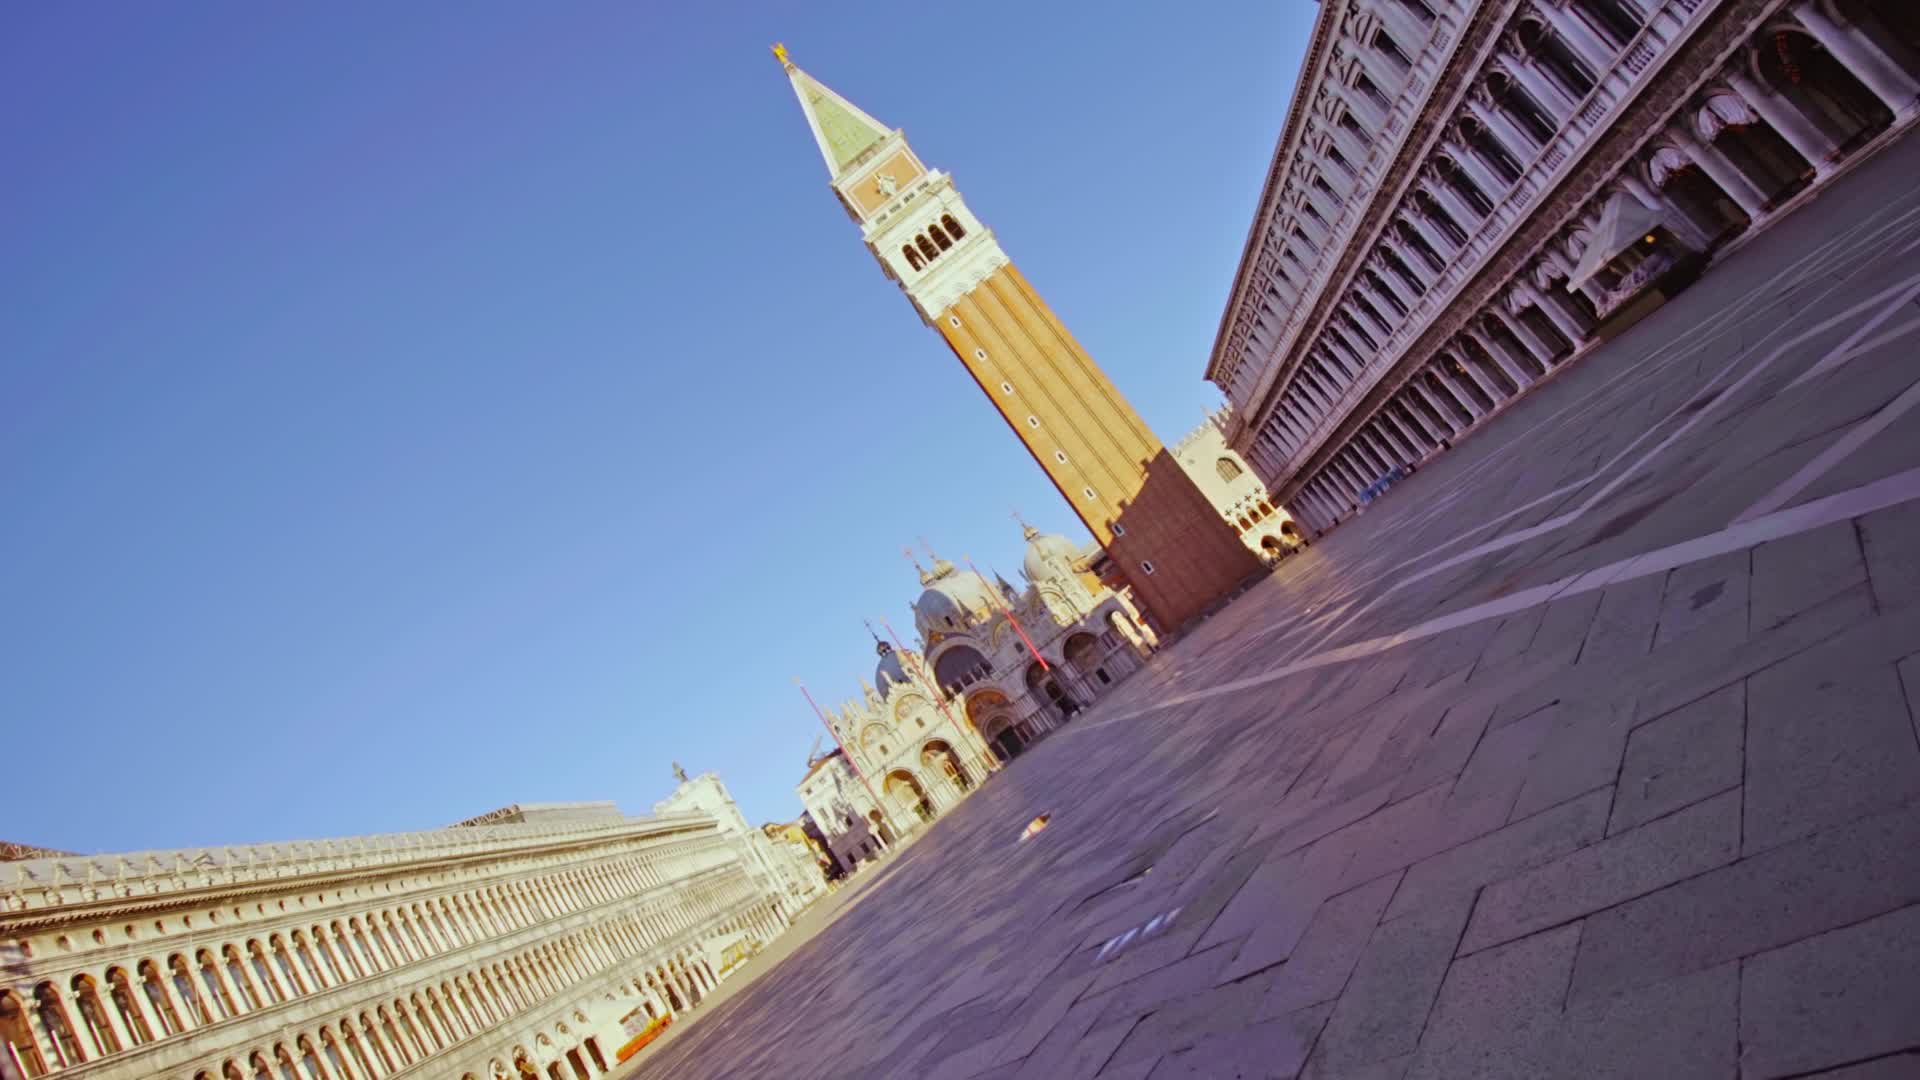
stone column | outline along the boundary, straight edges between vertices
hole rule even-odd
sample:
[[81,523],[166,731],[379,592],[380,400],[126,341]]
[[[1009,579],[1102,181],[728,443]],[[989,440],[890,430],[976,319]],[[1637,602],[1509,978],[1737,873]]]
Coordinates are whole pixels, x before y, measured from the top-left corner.
[[1406,215],[1406,220],[1421,236],[1433,251],[1443,259],[1448,259],[1458,252],[1459,248],[1421,212],[1416,202]]
[[1576,351],[1586,336],[1579,323],[1564,304],[1569,302],[1556,297],[1550,297],[1528,284],[1521,296],[1533,302],[1567,339]]
[[1603,79],[1612,67],[1617,52],[1610,43],[1605,42],[1564,6],[1564,0],[1541,0],[1536,6],[1555,32],[1584,63],[1597,80]]
[[1889,54],[1875,41],[1856,27],[1840,24],[1830,18],[1814,3],[1803,2],[1791,7],[1790,14],[1822,45],[1887,106],[1894,115],[1896,124],[1913,115],[1920,106],[1920,81],[1911,76],[1897,59]]
[[1833,172],[1833,158],[1838,152],[1838,144],[1793,103],[1763,88],[1736,65],[1726,72],[1727,82],[1755,111],[1799,152],[1813,166],[1817,178],[1824,178]]
[[1508,397],[1498,389],[1491,379],[1468,351],[1462,349],[1456,358],[1466,373],[1468,378],[1482,391],[1492,406],[1496,407]]
[[[1472,149],[1452,138],[1442,140],[1441,146],[1460,169],[1465,172],[1491,204],[1497,207],[1509,186],[1491,171]],[[1449,187],[1443,183],[1441,187]]]
[[1416,394],[1428,404],[1435,418],[1435,422],[1443,426],[1445,431],[1438,437],[1449,440],[1458,430],[1458,423],[1453,416],[1450,409],[1434,395],[1425,382],[1424,376],[1416,376],[1411,383]]
[[1494,137],[1524,171],[1526,163],[1537,153],[1537,144],[1514,124],[1497,106],[1483,100],[1476,94],[1470,94],[1466,103],[1467,109],[1486,126]]
[[[89,973],[93,980],[95,997],[110,1029],[121,1050],[129,1050],[139,1045],[114,1002],[111,984],[107,983],[103,974],[97,975]],[[32,998],[27,998],[21,1003],[24,1009],[32,1011]],[[73,1011],[77,1013],[81,1007],[76,995]],[[129,994],[134,998],[133,1006],[137,1011],[140,1007],[136,995]]]
[[1751,221],[1759,221],[1767,212],[1765,206],[1767,198],[1742,171],[1715,148],[1697,139],[1683,121],[1667,131],[1683,152],[1732,199],[1741,207]]
[[1568,98],[1558,85],[1544,75],[1531,59],[1518,56],[1506,56],[1504,67],[1526,92],[1531,99],[1559,125],[1564,125],[1578,103]]
[[1411,314],[1418,302],[1418,297],[1412,295],[1408,288],[1390,268],[1385,259],[1377,257],[1370,261],[1370,265],[1379,281],[1398,299],[1403,307]]
[[1468,391],[1443,360],[1436,364],[1434,370],[1436,375],[1455,397],[1460,407],[1466,411],[1470,418],[1468,426],[1485,416],[1486,411]]
[[1517,394],[1529,388],[1534,381],[1507,352],[1481,331],[1478,327],[1470,325],[1464,332],[1515,385]]
[[[1437,177],[1426,190],[1455,220],[1455,224],[1471,238],[1477,226],[1485,220],[1485,216],[1469,204],[1451,185]],[[1456,255],[1463,245],[1455,245]]]
[[1390,406],[1382,409],[1376,423],[1390,444],[1397,448],[1401,454],[1400,464],[1410,463],[1418,460],[1422,455],[1420,451],[1405,434],[1398,429],[1390,410]]
[[1387,401],[1384,411],[1394,429],[1406,443],[1414,448],[1413,461],[1427,455],[1437,444],[1425,427],[1417,418],[1411,418],[1411,411],[1403,398],[1395,397]]
[[1544,369],[1552,370],[1554,350],[1520,317],[1502,306],[1501,301],[1497,298],[1489,307],[1488,312],[1497,322],[1508,330]]

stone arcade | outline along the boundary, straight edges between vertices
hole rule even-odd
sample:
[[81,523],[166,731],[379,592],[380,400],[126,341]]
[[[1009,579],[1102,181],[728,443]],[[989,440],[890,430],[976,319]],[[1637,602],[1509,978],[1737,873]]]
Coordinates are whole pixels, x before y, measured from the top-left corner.
[[718,950],[743,939],[770,941],[792,915],[782,895],[766,890],[751,852],[708,812],[626,817],[611,802],[510,806],[446,829],[324,841],[49,858],[0,864],[0,940],[13,954],[0,976],[0,1075],[182,1080],[582,1079],[609,1071],[624,1040],[622,1019],[677,1014],[699,1004],[718,982]]
[[1317,530],[1337,524],[1381,475],[1439,452],[1659,299],[1672,272],[1717,260],[1914,120],[1920,92],[1920,7],[1905,0],[1325,0],[1205,375],[1227,393],[1234,416],[1228,435],[1297,519]]

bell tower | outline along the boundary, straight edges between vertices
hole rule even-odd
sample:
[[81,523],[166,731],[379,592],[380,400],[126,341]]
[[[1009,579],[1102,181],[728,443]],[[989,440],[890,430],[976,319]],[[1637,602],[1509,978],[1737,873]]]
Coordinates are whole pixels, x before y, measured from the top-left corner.
[[925,323],[936,330],[1101,546],[1151,618],[1167,631],[1177,629],[1261,570],[1258,563],[1178,463],[1050,309],[963,200],[947,174],[924,165],[898,129],[889,129],[793,64],[782,45],[773,49],[788,76],[830,175],[830,185],[885,274],[905,292]]

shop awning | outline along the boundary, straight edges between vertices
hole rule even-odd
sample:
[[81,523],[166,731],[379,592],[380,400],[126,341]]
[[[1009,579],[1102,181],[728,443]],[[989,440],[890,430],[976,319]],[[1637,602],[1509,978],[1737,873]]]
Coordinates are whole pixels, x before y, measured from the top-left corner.
[[1605,206],[1588,244],[1566,286],[1570,292],[1589,280],[1617,256],[1639,242],[1664,222],[1661,213],[1649,209],[1629,194],[1619,193],[1613,196]]

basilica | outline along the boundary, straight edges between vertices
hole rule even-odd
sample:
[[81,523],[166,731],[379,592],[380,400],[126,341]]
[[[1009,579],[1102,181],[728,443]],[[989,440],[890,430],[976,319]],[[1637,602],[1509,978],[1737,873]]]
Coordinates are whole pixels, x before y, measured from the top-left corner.
[[861,679],[861,695],[824,711],[839,748],[811,762],[797,792],[842,867],[872,856],[952,807],[992,773],[1115,687],[1149,655],[1158,641],[1126,592],[1104,585],[1092,570],[1100,549],[1025,526],[1021,588],[937,557],[918,574],[922,591],[912,605],[917,642],[876,641],[877,662],[872,679]]

